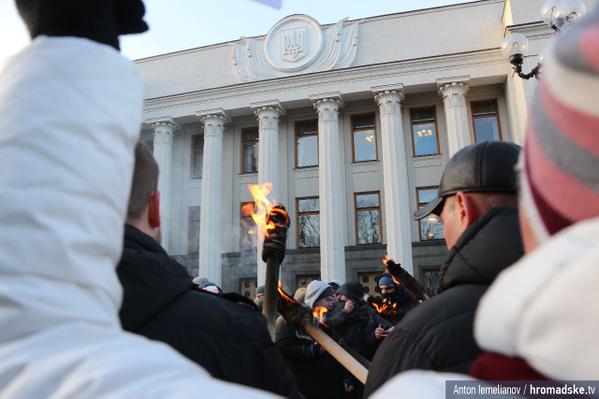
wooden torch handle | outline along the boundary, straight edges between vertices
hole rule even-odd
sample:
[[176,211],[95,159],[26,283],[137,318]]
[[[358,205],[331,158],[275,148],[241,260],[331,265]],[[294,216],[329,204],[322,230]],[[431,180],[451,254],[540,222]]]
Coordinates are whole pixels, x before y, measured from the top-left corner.
[[279,278],[280,260],[272,258],[269,258],[266,265],[266,272],[264,296],[263,307],[263,313],[267,320],[268,329],[272,339],[274,340],[275,332],[275,324],[277,311],[276,308],[276,301],[277,283]]
[[318,327],[306,321],[304,325],[304,330],[317,342],[346,369],[363,384],[366,384],[368,374],[368,370],[359,362],[346,351],[342,347],[323,331]]

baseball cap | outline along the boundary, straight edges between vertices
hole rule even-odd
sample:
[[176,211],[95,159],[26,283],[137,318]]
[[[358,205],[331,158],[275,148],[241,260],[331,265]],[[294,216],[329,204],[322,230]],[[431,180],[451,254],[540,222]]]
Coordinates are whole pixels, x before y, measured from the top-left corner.
[[441,215],[445,198],[459,192],[482,193],[489,192],[506,193],[516,193],[517,189],[515,168],[517,163],[520,150],[520,146],[508,142],[488,141],[465,147],[456,153],[448,162],[444,169],[436,198],[423,207],[414,212],[414,219],[419,220],[431,214]]

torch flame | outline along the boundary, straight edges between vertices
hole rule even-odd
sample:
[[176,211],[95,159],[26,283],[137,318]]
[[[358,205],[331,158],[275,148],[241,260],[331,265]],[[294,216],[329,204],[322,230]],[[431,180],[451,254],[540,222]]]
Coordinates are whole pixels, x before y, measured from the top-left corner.
[[328,311],[327,307],[321,306],[317,306],[313,311],[313,316],[320,324],[325,325],[326,325],[324,321],[325,317],[325,315]]
[[[389,269],[389,264],[390,258],[386,255],[385,255],[382,262],[383,264],[387,269],[387,270],[391,276],[392,279],[395,284],[400,285],[401,285],[400,281],[396,279],[396,278],[393,274]],[[396,265],[396,262],[391,261],[393,265],[394,262]]]
[[385,303],[384,303],[381,305],[378,304],[373,302],[372,304],[375,309],[377,312],[377,313],[381,314],[385,313],[388,307],[389,306]]
[[278,283],[278,287],[277,289],[282,298],[286,301],[293,304],[296,304],[299,303],[292,298],[284,291],[282,285],[282,283],[279,279]]
[[286,221],[289,222],[289,216],[284,210],[274,206],[275,205],[268,197],[272,190],[272,183],[268,182],[263,184],[249,184],[248,188],[253,198],[253,202],[247,204],[242,207],[242,214],[245,216],[250,215],[257,227],[257,231],[267,237],[275,229],[276,225],[272,220],[269,220],[268,215],[272,213],[276,214],[283,215]]

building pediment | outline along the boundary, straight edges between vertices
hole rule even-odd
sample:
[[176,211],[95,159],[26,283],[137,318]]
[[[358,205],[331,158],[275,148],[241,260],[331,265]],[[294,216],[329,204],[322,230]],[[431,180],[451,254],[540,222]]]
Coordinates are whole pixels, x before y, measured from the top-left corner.
[[233,44],[233,67],[237,79],[242,82],[288,76],[294,74],[324,71],[352,66],[357,50],[359,21],[348,22],[346,18],[335,24],[323,27],[313,18],[306,15],[297,14],[286,17],[279,21],[273,26],[265,37],[257,38],[242,38]]

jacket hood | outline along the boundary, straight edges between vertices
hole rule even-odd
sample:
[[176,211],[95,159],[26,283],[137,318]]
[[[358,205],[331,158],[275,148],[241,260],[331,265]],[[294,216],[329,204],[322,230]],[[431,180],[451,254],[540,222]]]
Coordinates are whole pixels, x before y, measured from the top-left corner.
[[517,261],[524,253],[519,227],[518,214],[517,208],[493,208],[467,229],[450,251],[446,260],[441,269],[442,279],[439,293],[457,285],[466,284],[475,284],[490,285],[500,272]]
[[599,217],[573,226],[555,236],[500,275],[481,300],[475,319],[475,337],[482,348],[505,355],[522,357],[539,372],[554,379],[599,379],[599,347],[596,342],[599,335],[599,292],[596,286],[599,279]]
[[133,226],[127,225],[125,229],[125,242],[122,257],[117,269],[118,276],[124,291],[122,306],[120,310],[120,317],[123,328],[129,331],[134,331],[150,318],[154,316],[179,296],[189,291],[193,285],[192,279],[184,268],[177,262],[169,257],[162,247],[152,238]]

